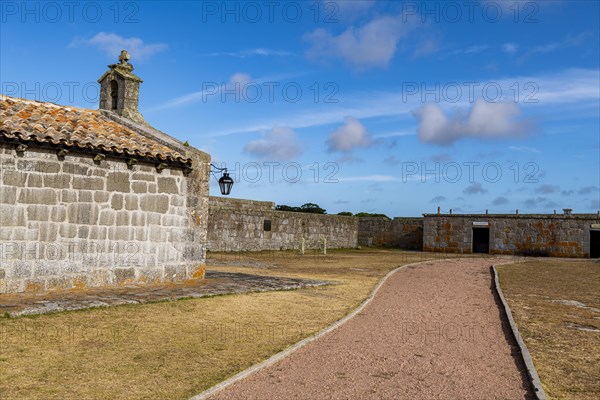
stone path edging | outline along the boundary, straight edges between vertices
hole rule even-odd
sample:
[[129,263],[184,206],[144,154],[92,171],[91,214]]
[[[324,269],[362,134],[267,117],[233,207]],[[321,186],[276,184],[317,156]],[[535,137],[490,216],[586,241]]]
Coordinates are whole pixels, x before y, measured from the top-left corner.
[[496,266],[492,265],[491,267],[493,271],[494,282],[494,286],[503,306],[504,311],[509,323],[513,335],[519,347],[521,355],[527,370],[527,374],[531,384],[532,384],[537,400],[547,400],[547,397],[543,388],[532,359],[528,349],[520,334],[517,326],[513,318],[511,310],[504,296],[500,286]]
[[407,264],[399,267],[387,273],[372,290],[368,297],[354,310],[349,314],[320,331],[314,335],[300,341],[260,363],[252,366],[247,369],[191,398],[190,400],[203,400],[233,384],[265,368],[274,364],[287,357],[296,351],[312,342],[333,331],[347,322],[363,310],[374,298],[376,293],[387,280],[391,276],[402,269],[432,261],[428,260],[415,263]]

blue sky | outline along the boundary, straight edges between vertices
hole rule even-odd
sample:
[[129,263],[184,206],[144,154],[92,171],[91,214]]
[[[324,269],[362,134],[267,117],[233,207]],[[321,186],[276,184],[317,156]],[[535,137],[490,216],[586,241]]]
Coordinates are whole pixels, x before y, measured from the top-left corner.
[[[2,94],[97,109],[97,80],[123,49],[129,50],[136,73],[143,79],[140,96],[140,111],[151,125],[210,153],[216,163],[228,167],[237,181],[231,196],[294,205],[315,202],[333,213],[344,211],[385,213],[390,216],[413,216],[452,208],[454,212],[550,212],[572,207],[575,212],[596,212],[600,207],[600,13],[598,1],[416,2],[399,1],[223,2],[2,2],[0,72]],[[219,192],[213,181],[212,194]]]

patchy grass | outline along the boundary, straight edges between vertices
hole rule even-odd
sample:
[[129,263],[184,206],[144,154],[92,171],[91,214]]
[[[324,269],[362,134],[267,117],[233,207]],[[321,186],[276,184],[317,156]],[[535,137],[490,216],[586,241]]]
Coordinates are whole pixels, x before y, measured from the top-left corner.
[[20,318],[0,319],[0,391],[3,399],[97,399],[101,398],[130,399],[152,398],[177,399],[188,398],[311,335],[347,314],[361,303],[379,280],[389,271],[403,264],[446,256],[388,250],[362,250],[358,251],[331,251],[325,256],[312,252],[300,257],[290,252],[239,254],[210,254],[208,269],[225,271],[332,280],[339,284],[291,291],[256,293],[79,311]]
[[522,263],[500,266],[498,270],[501,286],[514,315],[517,324],[530,352],[547,395],[552,399],[600,399],[600,263],[589,260],[538,259]]

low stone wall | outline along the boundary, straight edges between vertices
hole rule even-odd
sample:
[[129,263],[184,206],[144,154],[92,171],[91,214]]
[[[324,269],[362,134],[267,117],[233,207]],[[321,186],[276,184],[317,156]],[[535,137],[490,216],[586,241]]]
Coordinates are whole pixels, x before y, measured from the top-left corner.
[[423,218],[406,218],[396,217],[392,221],[381,217],[367,218],[359,218],[358,239],[359,246],[372,246],[391,247],[409,250],[422,250],[423,244]]
[[486,222],[489,229],[489,254],[511,254],[531,256],[574,257],[590,257],[590,232],[593,224],[600,224],[600,218],[599,214],[547,215],[448,215],[424,214],[424,241],[423,250],[428,251],[459,253],[472,253],[473,229],[474,223],[482,224]]
[[358,219],[354,217],[278,211],[274,210],[274,203],[215,197],[210,197],[209,202],[208,235],[207,249],[214,251],[250,251],[299,249],[302,238],[305,238],[305,249],[318,248],[322,245],[322,237],[326,238],[328,248],[353,248],[357,246]]
[[24,153],[16,153],[14,145],[7,144],[0,147],[0,293],[93,287],[181,280],[204,276],[205,249],[199,244],[206,241],[206,216],[208,208],[208,170],[209,156],[199,151],[188,150],[196,169],[186,177],[179,168],[168,168],[159,173],[152,164],[141,163],[129,169],[124,160],[109,157],[96,163],[91,155],[70,153],[63,159],[59,159],[55,150],[29,147]]

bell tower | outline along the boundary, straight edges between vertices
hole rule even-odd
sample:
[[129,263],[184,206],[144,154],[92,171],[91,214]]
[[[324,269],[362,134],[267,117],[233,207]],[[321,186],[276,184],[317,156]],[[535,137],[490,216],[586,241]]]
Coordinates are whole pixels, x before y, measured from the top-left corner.
[[135,122],[145,124],[144,117],[138,112],[139,86],[143,81],[131,71],[135,68],[129,63],[130,55],[126,50],[122,50],[118,59],[120,63],[108,65],[109,69],[102,75],[98,81],[100,85],[100,98],[99,109],[106,110],[114,112],[119,115]]

